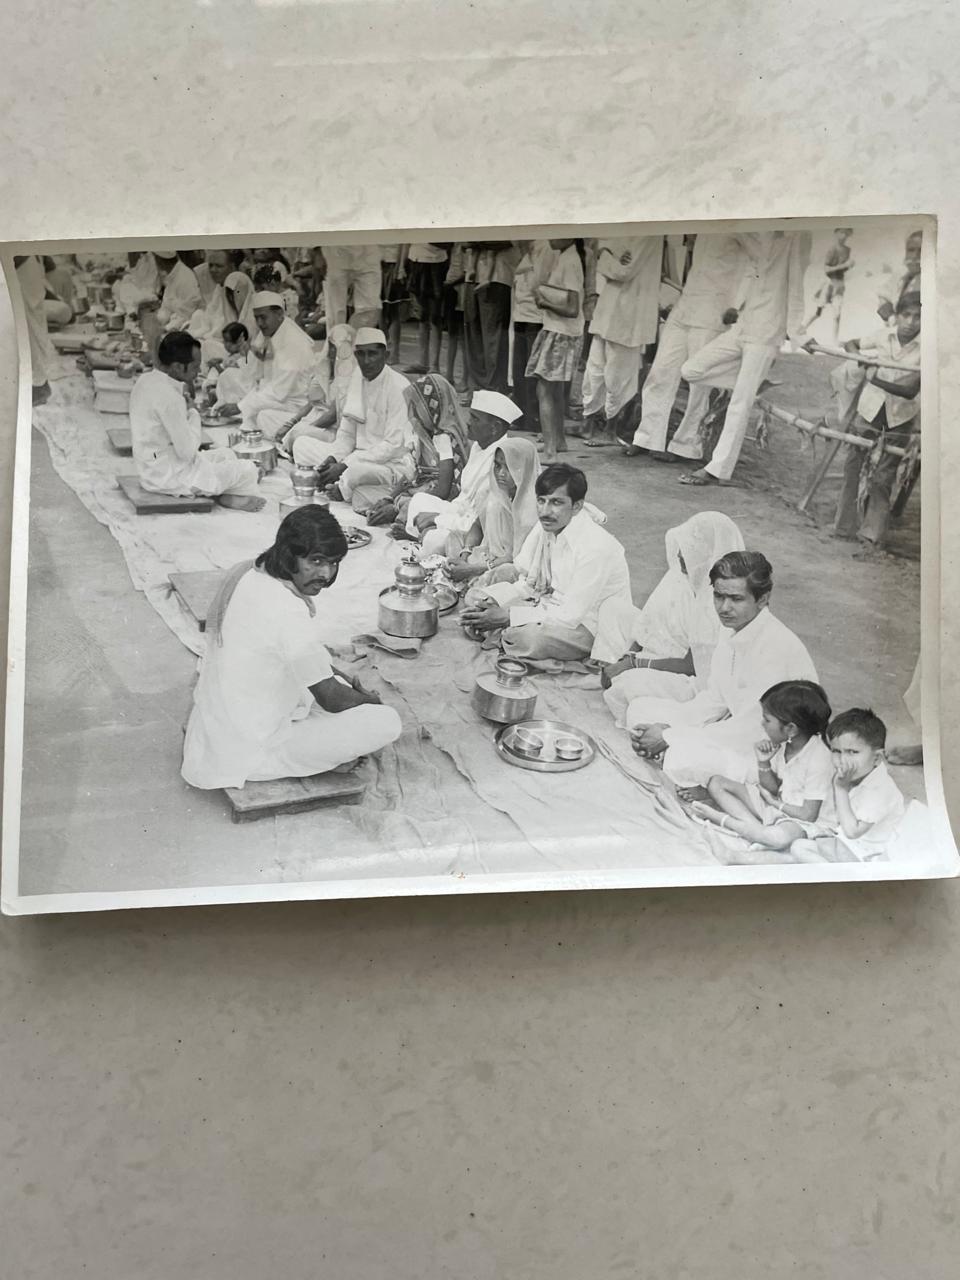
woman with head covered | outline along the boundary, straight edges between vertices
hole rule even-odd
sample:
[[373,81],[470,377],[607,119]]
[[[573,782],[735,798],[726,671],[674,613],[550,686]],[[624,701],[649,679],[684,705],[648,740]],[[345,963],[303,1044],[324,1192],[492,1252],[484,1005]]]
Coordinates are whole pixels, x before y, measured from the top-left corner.
[[616,599],[602,605],[592,658],[601,664],[606,703],[620,723],[631,700],[645,696],[690,699],[705,682],[714,650],[722,632],[714,603],[709,570],[726,553],[744,550],[744,540],[734,521],[720,512],[699,512],[665,534],[668,569],[641,609]]

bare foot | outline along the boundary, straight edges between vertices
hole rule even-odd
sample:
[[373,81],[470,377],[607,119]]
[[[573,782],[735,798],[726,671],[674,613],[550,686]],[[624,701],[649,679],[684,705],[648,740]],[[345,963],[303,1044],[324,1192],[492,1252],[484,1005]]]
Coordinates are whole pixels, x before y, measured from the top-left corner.
[[220,505],[229,509],[251,512],[259,512],[265,507],[265,499],[259,497],[228,494],[217,495],[215,501]]

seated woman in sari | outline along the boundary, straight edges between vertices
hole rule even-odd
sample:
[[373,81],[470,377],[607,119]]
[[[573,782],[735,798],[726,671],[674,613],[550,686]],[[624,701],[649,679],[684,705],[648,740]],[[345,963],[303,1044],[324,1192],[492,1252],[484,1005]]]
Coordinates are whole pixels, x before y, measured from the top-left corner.
[[600,667],[605,701],[618,722],[622,722],[628,705],[637,697],[665,697],[683,701],[691,699],[707,678],[714,649],[721,634],[709,574],[714,563],[729,552],[744,550],[744,540],[736,524],[722,512],[699,512],[665,534],[668,569],[641,609],[617,600],[607,602],[601,607],[592,658]]
[[477,546],[465,548],[459,557],[446,560],[445,573],[455,583],[481,588],[489,583],[516,580],[514,561],[527,536],[539,520],[534,481],[540,472],[536,445],[529,439],[504,437],[496,448],[493,466],[493,483],[487,505],[481,517],[481,540]]
[[459,490],[459,478],[470,448],[465,417],[454,389],[441,375],[429,374],[412,380],[407,396],[410,423],[418,444],[418,465],[416,479],[398,484],[391,497],[376,504],[366,515],[369,525],[393,524],[392,535],[401,539],[418,540],[419,534],[414,521],[419,513],[431,509],[430,497],[449,501]]

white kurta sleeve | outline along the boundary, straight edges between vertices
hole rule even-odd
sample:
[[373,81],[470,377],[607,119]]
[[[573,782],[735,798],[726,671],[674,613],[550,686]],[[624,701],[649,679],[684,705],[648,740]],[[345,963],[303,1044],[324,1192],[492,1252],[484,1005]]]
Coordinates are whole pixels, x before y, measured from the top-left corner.
[[182,401],[178,404],[174,397],[165,397],[156,405],[156,411],[164,428],[170,439],[177,457],[184,462],[194,462],[198,452],[202,435],[200,418],[195,409],[188,410],[186,404]]
[[357,424],[354,420],[343,416],[340,421],[335,438],[330,448],[330,454],[340,462],[345,462],[356,453]]
[[399,387],[391,385],[388,389],[382,425],[382,437],[378,442],[362,449],[355,449],[351,460],[382,464],[399,461],[406,455],[411,453],[411,432],[406,398]]
[[309,688],[333,676],[333,669],[327,649],[318,642],[315,621],[304,611],[302,620],[284,626],[281,643],[282,656],[303,686]]

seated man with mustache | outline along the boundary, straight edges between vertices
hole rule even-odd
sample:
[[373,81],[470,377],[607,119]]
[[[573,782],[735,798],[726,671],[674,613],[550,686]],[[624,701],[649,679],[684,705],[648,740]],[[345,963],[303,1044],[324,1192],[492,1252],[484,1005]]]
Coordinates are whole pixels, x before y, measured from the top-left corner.
[[307,506],[290,513],[279,526],[274,544],[253,562],[242,562],[229,572],[210,609],[206,628],[207,644],[186,733],[181,776],[191,785],[203,789],[243,787],[247,782],[309,776],[343,768],[397,740],[402,730],[398,713],[334,668],[323,638],[329,635],[329,613],[316,607],[316,598],[334,584],[348,546],[339,523],[325,507]]

